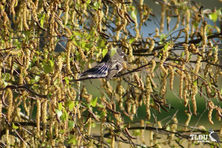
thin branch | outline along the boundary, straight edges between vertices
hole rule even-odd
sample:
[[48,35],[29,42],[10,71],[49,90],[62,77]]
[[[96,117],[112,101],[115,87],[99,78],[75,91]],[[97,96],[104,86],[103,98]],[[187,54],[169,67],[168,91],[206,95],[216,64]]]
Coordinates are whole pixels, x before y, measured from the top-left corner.
[[[222,37],[221,34],[222,36],[222,31],[221,33],[217,33],[207,36],[207,39],[220,38]],[[142,48],[144,49],[134,50],[133,54],[143,53],[148,51],[150,49],[148,48]],[[202,38],[198,38],[200,39],[193,39],[189,41],[188,42],[188,44],[193,44],[191,43],[196,44],[197,44],[201,42],[202,40]],[[155,47],[154,47],[153,51],[159,50],[163,48],[164,48],[165,45],[160,45]],[[185,43],[187,43],[187,42],[177,42],[179,43],[175,43],[174,46],[175,47],[177,47],[183,45]],[[140,41],[138,42],[133,43],[134,46],[137,46],[143,44],[141,43],[145,41]]]
[[0,91],[5,90],[8,88],[13,89],[17,89],[15,90],[20,89],[24,89],[31,93],[32,94],[42,98],[48,98],[48,96],[46,95],[39,94],[27,87],[33,86],[29,84],[30,85],[8,85],[4,88],[0,88]]
[[[31,146],[30,143],[26,142],[21,136],[18,132],[17,130],[14,130],[15,135],[24,143],[26,144],[24,145],[28,145]],[[12,123],[8,121],[7,117],[5,116],[7,115],[2,114],[2,115],[5,120],[5,121],[10,128],[12,128]]]

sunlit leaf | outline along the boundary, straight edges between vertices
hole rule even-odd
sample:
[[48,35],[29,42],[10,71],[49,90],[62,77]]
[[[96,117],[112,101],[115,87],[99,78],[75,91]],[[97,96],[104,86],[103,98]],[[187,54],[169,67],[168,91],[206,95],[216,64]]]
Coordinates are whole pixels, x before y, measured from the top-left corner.
[[91,2],[91,0],[86,0],[86,4],[90,4]]
[[48,62],[44,62],[43,64],[43,68],[45,73],[49,73],[53,71],[54,67],[54,61],[50,60]]
[[69,115],[68,116],[68,112],[64,109],[63,108],[63,113],[61,117],[59,118],[63,121],[67,120]]
[[73,31],[73,35],[76,37],[82,37],[82,34],[78,31]]
[[96,97],[92,99],[90,103],[91,106],[94,107],[96,106],[98,98]]
[[74,136],[70,136],[72,137],[68,140],[68,144],[76,145],[77,141],[75,137]]
[[197,81],[196,79],[193,83],[194,86],[197,86]]
[[74,128],[75,124],[75,122],[70,120],[68,122],[68,126],[70,129]]
[[12,124],[12,128],[16,130],[16,129],[20,128],[13,123]]
[[134,136],[138,136],[141,135],[141,131],[139,130],[133,130],[133,134]]
[[131,17],[135,20],[137,20],[137,12],[135,8],[132,8],[131,15]]
[[75,105],[74,101],[69,101],[68,104],[69,111],[72,111],[73,110]]
[[62,112],[61,110],[56,109],[55,111],[59,119],[61,117],[63,113]]
[[103,57],[107,54],[108,50],[109,49],[104,49],[102,52]]
[[61,102],[59,103],[58,104],[58,110],[62,110],[63,106]]
[[106,41],[103,39],[99,39],[98,43],[97,44],[98,48],[105,48],[106,46]]
[[45,20],[45,14],[44,12],[41,16],[40,21],[40,26],[43,28]]
[[128,38],[128,43],[131,44],[135,41],[135,38],[130,38],[129,40]]
[[185,53],[183,51],[181,54],[181,57],[184,57]]
[[11,79],[11,75],[8,73],[2,73],[2,76],[3,80],[8,81]]
[[170,43],[169,42],[165,44],[164,47],[164,51],[170,50],[169,49]]
[[94,8],[93,6],[93,8],[96,10],[98,10],[100,7],[100,3],[96,1],[96,2],[93,3]]
[[166,130],[170,131],[171,130],[169,124],[167,127],[166,125]]
[[216,11],[213,13],[209,14],[209,18],[214,22],[216,22],[218,17],[218,15]]
[[70,78],[66,77],[64,79],[67,85],[69,85],[69,79]]

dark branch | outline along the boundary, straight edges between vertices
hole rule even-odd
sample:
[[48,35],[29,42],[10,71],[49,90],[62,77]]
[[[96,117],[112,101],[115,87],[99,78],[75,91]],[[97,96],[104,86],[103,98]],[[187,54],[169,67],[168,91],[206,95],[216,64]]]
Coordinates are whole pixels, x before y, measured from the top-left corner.
[[[222,37],[221,34],[222,36],[222,31],[221,33],[217,33],[207,36],[207,39],[220,38]],[[148,51],[150,49],[146,48],[142,48],[144,49],[134,50],[134,55],[139,53],[143,53]],[[200,39],[194,39],[189,41],[188,44],[193,44],[191,43],[195,44],[200,43],[202,40],[202,38],[198,38]],[[154,47],[153,51],[159,50],[163,48],[164,46],[165,45],[160,45],[155,47]],[[177,42],[179,43],[175,43],[174,46],[175,47],[181,46],[182,45],[186,43],[187,42]],[[141,44],[142,43],[141,41],[139,42],[133,43],[134,46],[137,46]]]
[[24,89],[31,93],[32,94],[39,97],[43,98],[47,98],[49,96],[45,95],[39,94],[29,88],[30,87],[33,85],[9,85],[4,88],[0,88],[0,92],[2,90],[6,90],[8,88],[13,89],[17,89],[15,90],[20,89]]

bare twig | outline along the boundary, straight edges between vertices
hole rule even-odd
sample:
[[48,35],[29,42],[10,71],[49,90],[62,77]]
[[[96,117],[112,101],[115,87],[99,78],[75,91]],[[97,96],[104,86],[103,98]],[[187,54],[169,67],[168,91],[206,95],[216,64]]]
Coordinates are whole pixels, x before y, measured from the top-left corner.
[[32,94],[37,96],[41,98],[46,98],[49,96],[45,95],[39,94],[29,88],[29,87],[33,85],[9,85],[3,88],[0,88],[0,92],[2,90],[6,90],[7,88],[14,89],[24,89],[31,93]]

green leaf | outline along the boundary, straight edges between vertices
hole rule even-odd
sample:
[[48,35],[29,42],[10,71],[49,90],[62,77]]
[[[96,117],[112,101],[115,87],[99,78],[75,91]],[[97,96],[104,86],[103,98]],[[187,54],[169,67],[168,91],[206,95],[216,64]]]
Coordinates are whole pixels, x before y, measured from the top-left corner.
[[73,35],[76,37],[80,37],[78,38],[82,37],[82,34],[81,33],[77,31],[73,31]]
[[128,38],[128,43],[131,44],[135,41],[135,38],[130,38],[129,40]]
[[75,122],[70,120],[68,122],[68,126],[70,129],[74,128],[75,124]]
[[106,111],[103,111],[99,113],[99,117],[102,118],[107,116],[107,115]]
[[68,144],[76,145],[77,141],[75,137],[73,136],[72,135],[68,141]]
[[193,83],[194,86],[197,86],[197,81],[196,79]]
[[170,44],[171,43],[166,43],[163,50],[166,51],[170,49],[168,48]]
[[11,75],[8,73],[2,73],[2,79],[5,81],[9,81],[11,79]]
[[102,104],[97,104],[97,107],[101,108],[105,108],[106,107]]
[[45,18],[45,14],[44,12],[41,16],[40,21],[40,25],[43,29]]
[[75,39],[75,35],[73,33],[70,37],[70,38],[74,43]]
[[132,7],[131,16],[134,20],[137,20],[137,12],[135,8],[133,9]]
[[146,124],[150,125],[152,123],[149,121],[145,121]]
[[195,22],[193,22],[194,27],[197,28],[199,24],[196,20]]
[[59,119],[62,115],[64,113],[60,110],[56,109],[55,111]]
[[210,14],[209,17],[213,22],[216,22],[218,17],[217,11],[215,12]]
[[48,100],[49,99],[52,97],[52,93],[50,91],[47,96]]
[[14,39],[16,40],[14,41],[16,46],[17,46],[18,49],[21,48],[21,43],[18,39]]
[[63,113],[61,117],[62,122],[63,121],[67,120],[69,115],[65,109],[63,109]]
[[47,61],[49,62],[44,62],[43,67],[45,73],[49,73],[53,71],[54,67],[54,61],[52,60]]
[[106,142],[109,144],[111,144],[111,139],[107,139]]
[[36,76],[32,79],[31,80],[31,84],[33,84],[39,81],[40,80],[40,76]]
[[161,40],[166,40],[167,36],[167,35],[163,33],[160,35],[160,40],[163,41]]
[[108,50],[109,49],[104,49],[102,52],[103,57],[107,54]]
[[139,130],[133,130],[133,134],[134,136],[138,136],[141,135],[141,131]]
[[73,110],[75,105],[74,101],[69,101],[68,104],[69,111],[72,111]]
[[98,10],[100,6],[100,3],[96,1],[96,2],[93,3],[93,9]]
[[87,5],[91,3],[91,0],[86,0],[86,3]]
[[59,103],[58,104],[58,110],[62,110],[63,106],[61,102]]
[[[97,44],[98,48],[105,48],[106,46],[106,41],[103,39],[99,39]],[[92,35],[92,37],[93,37],[93,36]]]
[[92,128],[98,127],[96,126],[98,125],[94,122],[91,123]]
[[20,128],[13,123],[12,124],[12,128],[16,130],[16,129]]
[[66,77],[64,79],[67,85],[69,85],[69,79],[70,78]]
[[181,57],[184,57],[185,54],[184,51],[181,53]]
[[163,54],[161,53],[160,52],[158,58],[161,59]]
[[85,47],[87,50],[88,52],[90,48],[91,49],[93,46],[94,45],[90,42],[91,43],[87,43],[85,46]]
[[96,106],[98,98],[96,97],[92,99],[90,103],[91,106],[94,107]]
[[166,130],[170,131],[171,130],[169,124],[166,128]]

